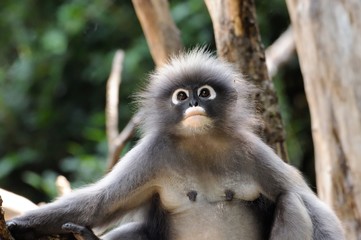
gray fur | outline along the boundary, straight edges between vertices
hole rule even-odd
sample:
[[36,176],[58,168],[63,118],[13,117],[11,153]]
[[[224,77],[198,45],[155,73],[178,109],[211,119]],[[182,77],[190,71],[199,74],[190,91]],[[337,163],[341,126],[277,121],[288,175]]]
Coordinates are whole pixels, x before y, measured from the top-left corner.
[[[103,239],[170,239],[174,240],[193,239],[201,240],[206,239],[282,239],[344,239],[341,224],[333,212],[314,195],[296,169],[285,163],[265,144],[252,132],[259,122],[252,111],[253,107],[248,101],[253,89],[232,66],[214,57],[210,54],[198,49],[171,59],[168,65],[159,69],[151,75],[149,84],[145,90],[138,95],[142,124],[143,139],[115,166],[113,171],[96,183],[75,191],[67,196],[7,223],[10,229],[16,236],[32,231],[31,236],[53,233],[67,233],[62,226],[67,223],[75,223],[75,230],[80,229],[90,236],[86,229],[109,226],[125,214],[140,208],[148,209],[151,214],[144,216],[145,223],[131,223],[105,235]],[[188,107],[186,102],[176,106],[170,102],[171,94],[178,88],[196,89],[205,84],[218,87],[217,97],[213,100],[195,98],[206,111],[211,123],[201,131],[184,131],[184,127],[179,127],[183,121],[184,107]],[[159,237],[157,231],[164,227],[164,234]],[[79,229],[77,225],[87,227]]]

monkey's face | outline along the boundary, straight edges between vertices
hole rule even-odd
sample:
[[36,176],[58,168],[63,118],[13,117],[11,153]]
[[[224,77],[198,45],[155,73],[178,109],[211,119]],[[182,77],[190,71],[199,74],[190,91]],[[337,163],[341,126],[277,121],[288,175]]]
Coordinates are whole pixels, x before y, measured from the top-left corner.
[[186,89],[182,88],[175,90],[172,96],[172,103],[177,106],[178,104],[183,112],[183,118],[181,122],[181,126],[186,129],[189,129],[197,131],[205,129],[212,124],[212,120],[209,117],[206,111],[204,106],[209,105],[209,101],[216,99],[217,94],[213,87],[205,85],[198,88],[191,89],[193,88]]
[[[226,111],[235,99],[232,89],[224,89],[226,87],[218,86],[215,81],[202,81],[202,79],[198,79],[199,82],[192,82],[196,79],[192,79],[188,85],[184,85],[174,90],[170,96],[171,104],[171,111],[176,117],[174,123],[175,129],[174,127],[175,133],[184,136],[200,134],[205,134],[215,130],[217,126],[220,127],[226,118]],[[227,107],[227,101],[229,105]]]
[[235,107],[237,100],[237,92],[233,85],[234,83],[232,79],[204,68],[193,68],[189,67],[178,71],[171,72],[170,75],[163,75],[155,80],[163,83],[160,89],[158,84],[157,94],[153,98],[154,107],[152,107],[159,117],[155,121],[163,131],[180,136],[193,136],[203,134],[211,134],[225,130],[229,126],[231,114]]

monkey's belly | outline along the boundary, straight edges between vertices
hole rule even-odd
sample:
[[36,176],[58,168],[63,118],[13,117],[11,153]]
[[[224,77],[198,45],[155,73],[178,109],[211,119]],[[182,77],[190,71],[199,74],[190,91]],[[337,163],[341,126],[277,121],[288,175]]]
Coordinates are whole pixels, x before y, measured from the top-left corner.
[[170,214],[171,228],[171,239],[178,240],[231,240],[256,240],[264,238],[262,226],[262,216],[259,216],[253,208],[247,203],[236,200],[231,201],[223,201],[215,203],[201,202],[195,202],[191,203],[180,212]]

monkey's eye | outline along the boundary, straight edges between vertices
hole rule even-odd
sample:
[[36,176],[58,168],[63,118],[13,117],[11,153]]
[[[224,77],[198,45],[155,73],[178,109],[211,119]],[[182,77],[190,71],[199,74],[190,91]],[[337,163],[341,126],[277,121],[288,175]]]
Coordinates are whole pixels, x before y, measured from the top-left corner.
[[179,88],[181,89],[177,89],[173,94],[172,97],[172,101],[174,104],[178,104],[183,101],[187,99],[189,96],[189,91],[185,89]]
[[214,99],[216,97],[216,93],[214,89],[210,86],[209,85],[205,85],[200,88],[199,88],[197,92],[199,97],[209,99]]

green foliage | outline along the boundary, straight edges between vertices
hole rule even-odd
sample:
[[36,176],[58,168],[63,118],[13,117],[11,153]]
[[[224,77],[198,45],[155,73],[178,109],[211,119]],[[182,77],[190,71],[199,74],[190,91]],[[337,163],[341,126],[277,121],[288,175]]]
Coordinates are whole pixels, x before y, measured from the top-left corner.
[[[29,0],[20,1],[2,0],[0,4],[0,27],[1,31],[0,48],[0,187],[14,191],[35,201],[46,201],[55,196],[54,180],[58,174],[66,175],[75,187],[96,180],[104,174],[107,154],[104,113],[106,80],[109,74],[112,58],[116,49],[124,49],[126,53],[120,93],[120,129],[125,126],[133,111],[129,104],[130,98],[154,66],[140,26],[130,1],[102,0],[43,1]],[[177,1],[171,1],[171,12],[181,32],[182,39],[186,47],[205,44],[214,49],[214,41],[212,24],[203,1]],[[266,43],[272,42],[288,25],[287,15],[283,0],[271,1],[263,0],[257,2],[262,33]]]

